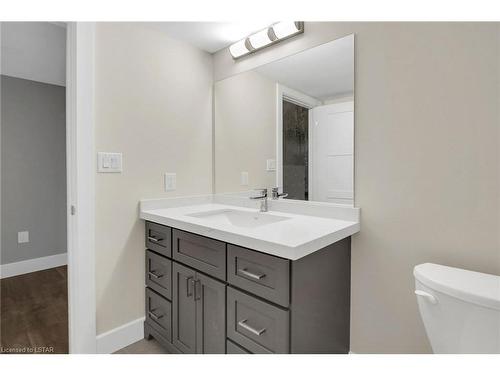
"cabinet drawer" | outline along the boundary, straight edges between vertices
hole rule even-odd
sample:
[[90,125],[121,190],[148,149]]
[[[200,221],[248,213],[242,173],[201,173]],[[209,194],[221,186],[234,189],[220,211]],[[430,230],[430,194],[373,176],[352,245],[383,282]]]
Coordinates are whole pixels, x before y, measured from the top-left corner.
[[251,354],[250,352],[245,349],[234,343],[230,340],[226,340],[226,353],[229,354]]
[[226,243],[175,229],[173,229],[173,242],[172,246],[173,254],[173,258],[207,274],[211,275],[220,279],[225,280],[226,272]]
[[146,233],[145,240],[146,248],[168,257],[172,257],[171,240],[171,228],[165,226],[150,222],[146,222]]
[[172,296],[171,284],[172,266],[172,261],[149,250],[146,253],[146,285],[150,288],[161,294],[170,300]]
[[284,259],[228,244],[227,253],[227,279],[229,283],[283,306],[288,307],[290,298],[290,270],[289,260]]
[[227,293],[227,334],[228,338],[253,353],[289,353],[289,312],[232,288],[228,286]]
[[146,288],[146,322],[159,332],[160,334],[171,342],[172,338],[171,326],[172,320],[171,302],[166,299],[149,288]]

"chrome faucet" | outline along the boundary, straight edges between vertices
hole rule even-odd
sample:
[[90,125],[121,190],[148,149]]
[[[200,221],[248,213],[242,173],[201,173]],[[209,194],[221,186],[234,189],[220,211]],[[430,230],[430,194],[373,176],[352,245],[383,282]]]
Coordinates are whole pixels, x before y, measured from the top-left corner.
[[261,193],[261,195],[259,196],[251,196],[250,199],[255,200],[260,200],[260,212],[267,212],[268,210],[267,198],[268,196],[267,192],[267,188],[263,188],[265,189],[255,189]]
[[279,189],[278,187],[274,187],[273,189],[272,187],[272,199],[275,200],[279,199],[280,197],[284,198],[288,196],[288,193],[279,193]]

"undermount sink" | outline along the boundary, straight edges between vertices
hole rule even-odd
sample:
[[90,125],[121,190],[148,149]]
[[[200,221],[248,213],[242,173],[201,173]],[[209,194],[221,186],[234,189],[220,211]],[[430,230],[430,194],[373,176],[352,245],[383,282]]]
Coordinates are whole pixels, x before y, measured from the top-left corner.
[[290,219],[287,217],[279,216],[271,214],[228,209],[221,209],[219,210],[204,211],[185,215],[187,216],[205,219],[212,223],[229,224],[240,227],[253,228]]

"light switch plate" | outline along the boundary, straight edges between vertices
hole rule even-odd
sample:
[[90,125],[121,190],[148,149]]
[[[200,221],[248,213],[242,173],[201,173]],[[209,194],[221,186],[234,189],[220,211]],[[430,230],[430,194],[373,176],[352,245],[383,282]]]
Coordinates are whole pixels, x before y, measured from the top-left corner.
[[165,191],[172,191],[176,190],[176,173],[165,173],[165,181],[164,179],[165,187]]
[[274,159],[267,159],[266,162],[266,170],[269,171],[275,171],[276,169],[276,160]]
[[98,152],[98,173],[122,173],[122,153]]
[[24,243],[29,243],[29,231],[20,231],[22,232],[18,232],[18,242],[19,244]]
[[245,172],[241,172],[241,185],[244,186],[248,186],[249,184],[249,173],[244,171]]

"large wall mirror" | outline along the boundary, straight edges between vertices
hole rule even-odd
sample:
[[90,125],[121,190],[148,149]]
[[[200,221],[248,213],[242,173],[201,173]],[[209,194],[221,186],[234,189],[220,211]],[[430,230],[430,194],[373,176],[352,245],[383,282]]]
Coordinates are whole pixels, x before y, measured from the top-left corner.
[[354,34],[338,39],[222,80],[215,83],[215,193],[241,192],[259,188],[279,187],[280,192],[288,193],[288,199],[330,202],[352,206],[354,201],[353,181],[354,155]]

